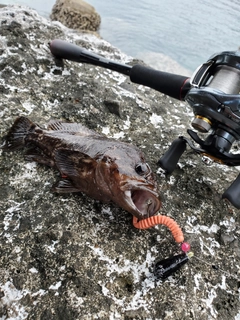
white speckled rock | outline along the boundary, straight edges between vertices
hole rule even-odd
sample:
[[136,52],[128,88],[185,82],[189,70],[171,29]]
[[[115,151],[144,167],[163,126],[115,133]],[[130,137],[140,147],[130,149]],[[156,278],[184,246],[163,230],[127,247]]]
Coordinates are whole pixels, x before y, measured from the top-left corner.
[[66,26],[73,29],[77,29],[91,31],[97,31],[100,25],[101,19],[99,15],[96,11],[94,7],[82,0],[57,0],[55,4],[52,9],[52,14],[51,12],[50,18],[53,20],[59,21]]
[[[195,257],[176,274],[163,283],[155,281],[152,272],[155,261],[180,252],[169,232],[163,227],[142,231],[133,228],[131,215],[112,205],[104,205],[80,194],[58,195],[50,193],[51,185],[59,178],[56,171],[24,160],[24,149],[14,153],[0,153],[0,318],[5,319],[31,320],[88,319],[168,319],[235,320],[240,318],[239,282],[240,260],[238,246],[239,242],[240,218],[239,212],[221,200],[222,193],[238,173],[236,169],[215,165],[207,168],[197,155],[188,150],[182,157],[178,167],[169,178],[163,177],[155,163],[165,151],[172,141],[180,135],[186,135],[186,130],[190,125],[192,113],[188,106],[148,88],[132,84],[127,77],[98,67],[70,62],[55,60],[48,49],[48,42],[55,38],[71,41],[106,57],[125,63],[134,63],[133,59],[128,57],[108,43],[92,35],[81,34],[68,29],[58,22],[52,22],[39,17],[35,11],[16,6],[8,6],[0,10],[0,136],[3,137],[17,116],[24,115],[43,126],[52,118],[77,122],[116,138],[132,142],[143,150],[150,165],[156,173],[162,196],[163,207],[161,212],[174,218],[183,228],[186,240],[191,243]],[[230,240],[222,242],[223,235]]]

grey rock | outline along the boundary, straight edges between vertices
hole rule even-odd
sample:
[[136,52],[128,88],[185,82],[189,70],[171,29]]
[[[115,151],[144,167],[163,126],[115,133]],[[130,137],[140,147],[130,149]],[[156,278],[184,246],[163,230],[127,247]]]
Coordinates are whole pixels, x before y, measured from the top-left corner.
[[231,234],[221,233],[220,240],[220,242],[224,245],[230,244],[230,243],[234,241],[234,236]]
[[121,116],[121,103],[116,100],[105,99],[104,103],[108,109],[109,111],[110,112],[119,116],[120,118]]
[[[232,243],[220,244],[219,235],[223,233],[239,240],[239,212],[221,200],[221,195],[238,173],[237,169],[216,165],[207,168],[198,156],[189,150],[184,153],[177,168],[170,177],[166,177],[158,170],[157,161],[175,138],[185,134],[190,125],[192,114],[189,106],[148,88],[132,84],[127,77],[98,67],[53,59],[48,47],[48,42],[55,38],[60,38],[80,45],[108,58],[131,64],[133,60],[106,42],[92,35],[81,34],[66,28],[58,22],[52,22],[42,18],[34,11],[19,6],[10,6],[0,9],[0,90],[1,94],[0,111],[0,136],[3,137],[17,116],[24,115],[43,125],[53,118],[81,123],[91,128],[139,146],[145,153],[151,167],[155,171],[161,192],[163,205],[161,212],[174,218],[183,228],[186,240],[190,242],[195,255],[188,264],[165,282],[155,281],[152,274],[154,262],[180,252],[168,230],[163,227],[142,231],[133,228],[130,214],[112,205],[105,205],[81,195],[55,195],[50,192],[51,186],[58,177],[58,173],[51,169],[24,161],[23,151],[12,153],[0,153],[0,232],[1,236],[0,259],[0,317],[4,319],[204,319],[237,319],[240,310],[239,291],[240,257]],[[108,100],[120,102],[122,117],[105,107]],[[107,92],[112,93],[108,99]]]
[[59,21],[66,26],[73,29],[78,29],[88,31],[97,31],[100,25],[101,21],[100,15],[96,12],[95,8],[86,2],[82,0],[57,0],[53,7],[51,13],[50,18],[55,21]]
[[231,241],[230,247],[234,249],[237,256],[240,257],[240,239],[235,239],[232,243]]

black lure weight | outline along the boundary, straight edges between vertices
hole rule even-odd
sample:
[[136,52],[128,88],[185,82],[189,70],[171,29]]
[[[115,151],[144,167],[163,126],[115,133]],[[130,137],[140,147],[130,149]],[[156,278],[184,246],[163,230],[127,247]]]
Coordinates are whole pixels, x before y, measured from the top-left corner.
[[164,280],[170,276],[178,270],[185,264],[188,262],[189,258],[188,254],[184,253],[181,254],[177,255],[176,255],[166,259],[160,261],[155,264],[154,273],[154,274],[158,281],[159,280]]

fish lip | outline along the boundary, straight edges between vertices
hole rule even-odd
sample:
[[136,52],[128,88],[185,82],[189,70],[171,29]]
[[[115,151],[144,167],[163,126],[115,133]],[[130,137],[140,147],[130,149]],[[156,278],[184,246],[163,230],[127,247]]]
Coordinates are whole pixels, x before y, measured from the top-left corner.
[[155,215],[158,210],[160,209],[161,203],[160,199],[159,198],[159,194],[153,190],[148,190],[150,189],[145,186],[145,188],[142,184],[140,187],[136,187],[124,191],[125,199],[128,205],[131,209],[129,211],[140,220],[151,216]]

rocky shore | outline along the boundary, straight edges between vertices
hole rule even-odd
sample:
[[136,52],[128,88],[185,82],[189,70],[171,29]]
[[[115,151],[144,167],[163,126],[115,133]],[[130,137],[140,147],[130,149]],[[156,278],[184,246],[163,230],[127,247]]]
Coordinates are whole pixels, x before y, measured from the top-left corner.
[[57,0],[52,9],[52,11],[50,16],[51,20],[55,21],[59,21],[67,27],[81,31],[93,31],[91,32],[97,31],[100,25],[101,21],[100,15],[96,12],[95,8],[86,2],[82,0]]
[[189,107],[149,88],[132,84],[127,77],[99,67],[57,60],[51,55],[48,44],[52,39],[57,38],[73,42],[108,58],[131,65],[138,62],[97,37],[68,29],[59,22],[52,22],[41,17],[33,10],[17,6],[6,6],[0,10],[0,89],[1,93],[0,114],[0,137],[4,136],[17,116],[24,115],[44,126],[51,118],[82,123],[92,129],[111,137],[132,143],[143,150],[150,165],[156,174],[163,202],[162,213],[172,217],[182,226],[186,240],[190,242],[195,255],[185,267],[164,282],[155,280],[152,273],[154,262],[180,252],[168,230],[163,227],[142,231],[133,228],[131,215],[113,205],[105,205],[79,194],[65,195],[53,195],[50,190],[58,175],[56,171],[24,160],[23,151],[12,153],[0,153],[0,319],[55,319],[186,319],[207,320],[211,319],[236,320],[240,318],[240,252],[239,248],[240,224],[239,211],[221,200],[222,193],[238,174],[237,169],[216,165],[208,167],[202,163],[200,157],[189,150],[183,155],[178,167],[170,177],[164,177],[156,163],[159,158],[178,135],[186,135],[186,130],[190,125],[192,113]]

